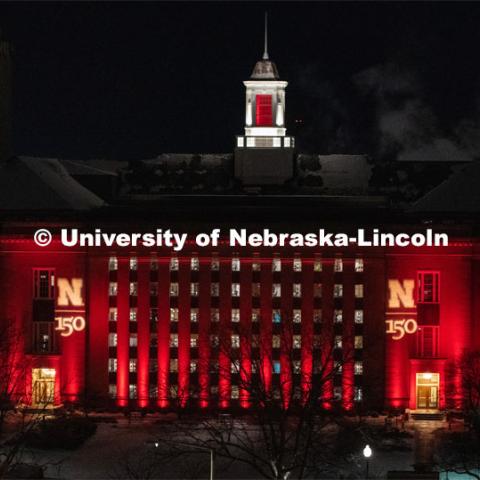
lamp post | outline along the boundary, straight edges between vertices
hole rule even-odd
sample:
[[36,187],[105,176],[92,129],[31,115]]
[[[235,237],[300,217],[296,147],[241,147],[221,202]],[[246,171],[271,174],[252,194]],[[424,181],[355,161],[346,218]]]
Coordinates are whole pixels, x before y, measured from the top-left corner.
[[368,480],[369,478],[369,460],[373,453],[371,447],[367,444],[363,450],[363,456],[365,457],[366,463],[366,473],[365,478]]

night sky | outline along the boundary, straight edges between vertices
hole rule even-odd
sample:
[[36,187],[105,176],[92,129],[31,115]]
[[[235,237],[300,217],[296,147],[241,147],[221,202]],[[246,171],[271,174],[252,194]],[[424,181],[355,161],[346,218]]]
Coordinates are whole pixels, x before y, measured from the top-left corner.
[[15,151],[20,154],[74,158],[148,158],[163,152],[232,152],[235,136],[243,131],[244,89],[242,82],[248,78],[256,61],[261,57],[263,46],[263,11],[269,10],[270,56],[276,62],[281,78],[290,81],[287,91],[287,127],[297,137],[300,150],[322,153],[366,153],[379,156],[427,156],[443,149],[453,155],[475,157],[480,150],[480,59],[480,5],[476,3],[267,3],[215,3],[4,3],[0,5],[0,26],[15,48]]

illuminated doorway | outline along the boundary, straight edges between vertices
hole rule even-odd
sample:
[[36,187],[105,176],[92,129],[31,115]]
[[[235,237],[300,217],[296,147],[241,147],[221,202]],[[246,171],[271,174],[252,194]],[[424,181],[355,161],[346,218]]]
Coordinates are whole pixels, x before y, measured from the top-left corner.
[[439,374],[437,373],[423,372],[425,373],[417,373],[416,380],[416,394],[417,402],[416,409],[438,409],[439,403]]
[[44,408],[49,406],[53,406],[54,402],[55,380],[56,370],[51,368],[34,368],[32,371],[32,406]]

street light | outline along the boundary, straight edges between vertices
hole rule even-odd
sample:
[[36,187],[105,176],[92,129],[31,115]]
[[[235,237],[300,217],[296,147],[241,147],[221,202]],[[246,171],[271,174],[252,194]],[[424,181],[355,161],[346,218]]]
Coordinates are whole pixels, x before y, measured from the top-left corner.
[[369,476],[369,460],[373,453],[371,447],[367,444],[363,450],[363,456],[365,457],[366,461],[366,473],[365,478],[368,480]]

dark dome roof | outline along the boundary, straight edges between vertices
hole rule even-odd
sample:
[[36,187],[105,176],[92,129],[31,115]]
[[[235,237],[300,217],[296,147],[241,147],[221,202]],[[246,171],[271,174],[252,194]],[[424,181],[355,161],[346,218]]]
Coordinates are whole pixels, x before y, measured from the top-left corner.
[[275,63],[268,59],[262,59],[256,63],[251,76],[250,79],[271,80],[275,80],[279,79],[278,71]]

